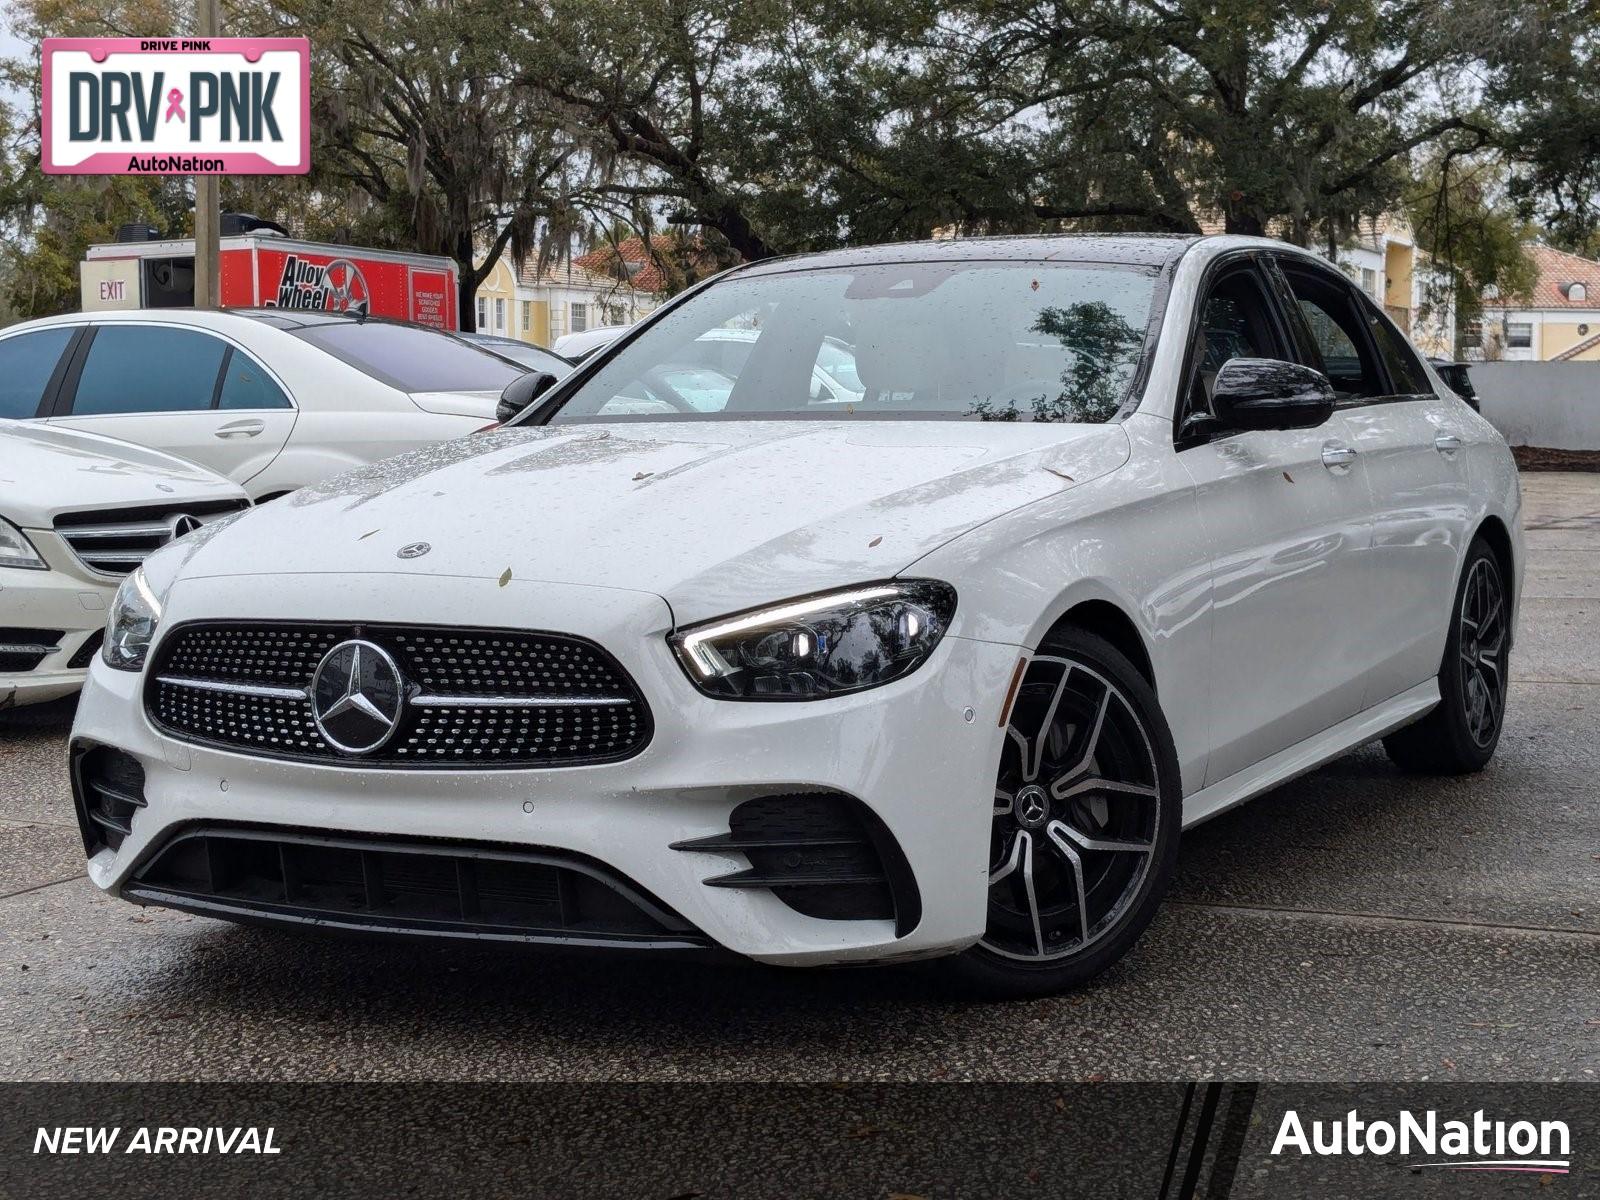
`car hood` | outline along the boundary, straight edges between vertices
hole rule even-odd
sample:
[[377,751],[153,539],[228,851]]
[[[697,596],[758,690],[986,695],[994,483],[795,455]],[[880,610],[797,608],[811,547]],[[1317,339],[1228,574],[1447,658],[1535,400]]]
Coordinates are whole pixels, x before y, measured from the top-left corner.
[[38,423],[0,420],[0,516],[26,528],[50,528],[58,515],[106,508],[244,498],[244,489],[222,476],[181,458],[108,437]]
[[184,575],[383,572],[531,580],[639,590],[664,596],[680,624],[827,587],[890,577],[947,541],[995,516],[1117,468],[1129,453],[1121,426],[886,421],[804,422],[751,421],[512,428],[438,444],[308,487],[250,513],[193,552]]

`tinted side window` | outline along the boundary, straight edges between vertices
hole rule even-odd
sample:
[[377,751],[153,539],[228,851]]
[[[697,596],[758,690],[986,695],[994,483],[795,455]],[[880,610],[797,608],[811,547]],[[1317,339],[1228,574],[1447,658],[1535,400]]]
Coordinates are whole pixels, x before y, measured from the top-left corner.
[[228,359],[217,406],[223,409],[283,409],[291,407],[289,400],[282,391],[260,366],[243,353],[235,350]]
[[1433,389],[1418,358],[1402,334],[1369,303],[1365,307],[1368,323],[1389,371],[1392,390],[1396,395],[1418,395],[1431,393]]
[[348,321],[313,324],[290,331],[374,379],[406,392],[452,391],[499,391],[524,372],[521,367],[485,349],[437,330],[389,323]]
[[165,327],[108,325],[99,327],[84,364],[72,408],[74,416],[200,410],[209,409],[227,344],[209,335],[191,330]]
[[1341,399],[1382,396],[1385,392],[1384,378],[1380,365],[1363,328],[1363,315],[1352,290],[1318,274],[1286,269],[1284,274],[1304,316],[1322,360],[1322,367]]
[[1257,275],[1251,270],[1239,270],[1223,276],[1211,288],[1206,297],[1200,320],[1197,373],[1190,394],[1190,412],[1209,412],[1212,392],[1217,373],[1226,362],[1237,357],[1278,359],[1284,357],[1269,302]]
[[17,335],[0,341],[0,418],[25,419],[35,417],[45,389],[62,353],[76,331],[76,327],[61,327]]

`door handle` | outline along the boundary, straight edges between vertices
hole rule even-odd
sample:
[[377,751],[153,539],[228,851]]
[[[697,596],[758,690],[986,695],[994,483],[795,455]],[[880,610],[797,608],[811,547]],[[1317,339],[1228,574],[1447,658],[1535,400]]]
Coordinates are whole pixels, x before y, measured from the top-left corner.
[[266,424],[260,420],[243,420],[230,423],[219,428],[214,431],[214,436],[218,438],[253,437],[263,432]]
[[1347,467],[1355,461],[1357,452],[1354,448],[1336,443],[1331,443],[1322,447],[1321,456],[1324,466],[1330,469]]
[[1434,440],[1435,447],[1440,453],[1450,454],[1460,449],[1463,443],[1461,438],[1454,434],[1440,432],[1435,435]]

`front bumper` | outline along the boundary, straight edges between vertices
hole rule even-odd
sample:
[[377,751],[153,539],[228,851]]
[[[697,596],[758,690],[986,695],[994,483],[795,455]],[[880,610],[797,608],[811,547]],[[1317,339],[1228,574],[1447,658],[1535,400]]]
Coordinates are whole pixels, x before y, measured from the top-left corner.
[[[571,855],[595,863],[664,906],[718,946],[758,960],[795,965],[917,957],[958,950],[978,938],[984,926],[993,780],[1001,744],[1000,712],[1019,649],[947,636],[922,669],[886,687],[818,703],[752,703],[711,700],[690,686],[666,643],[672,615],[661,598],[642,593],[531,582],[376,576],[266,576],[184,580],[167,597],[164,625],[199,619],[362,621],[381,613],[385,621],[544,629],[590,638],[621,660],[650,704],[656,732],[644,751],[622,762],[585,766],[480,771],[376,768],[274,760],[180,742],[152,728],[142,707],[143,677],[95,664],[77,712],[74,746],[111,746],[134,756],[144,769],[144,803],[117,849],[99,848],[88,865],[93,882],[116,895],[173,836],[202,825],[435,839]],[[728,834],[730,812],[757,796],[833,791],[858,799],[880,821],[914,877],[921,910],[913,928],[897,930],[892,919],[836,920],[802,914],[769,890],[709,886],[703,881],[750,867],[742,852],[672,847]]]
[[54,532],[32,529],[24,531],[48,566],[46,570],[0,569],[0,627],[23,630],[45,630],[61,633],[53,651],[26,671],[9,671],[0,666],[0,709],[44,702],[72,694],[82,687],[87,670],[83,660],[93,654],[87,644],[102,632],[118,580],[86,571]]

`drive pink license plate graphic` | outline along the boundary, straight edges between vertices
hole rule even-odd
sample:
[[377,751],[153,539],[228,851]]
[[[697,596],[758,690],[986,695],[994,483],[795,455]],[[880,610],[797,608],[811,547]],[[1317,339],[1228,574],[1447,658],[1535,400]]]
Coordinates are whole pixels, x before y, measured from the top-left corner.
[[43,42],[42,85],[43,171],[60,174],[297,174],[309,171],[309,41],[302,38],[51,38]]

